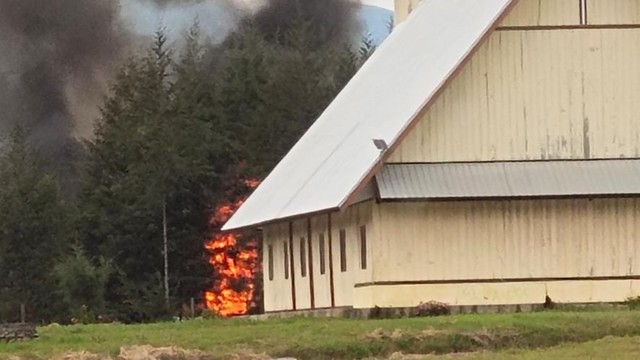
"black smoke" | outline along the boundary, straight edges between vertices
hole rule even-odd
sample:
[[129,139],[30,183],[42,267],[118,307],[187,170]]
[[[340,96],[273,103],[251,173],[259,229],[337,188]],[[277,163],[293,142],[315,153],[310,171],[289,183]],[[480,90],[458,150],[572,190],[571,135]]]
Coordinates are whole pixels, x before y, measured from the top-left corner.
[[342,42],[346,41],[359,30],[359,25],[356,20],[355,12],[359,7],[359,1],[353,0],[269,0],[265,6],[247,20],[258,28],[267,38],[280,42],[292,27],[304,23],[309,27],[309,31],[314,34],[313,41],[309,46],[313,48],[331,42]]
[[[0,139],[16,124],[20,124],[29,130],[38,146],[48,149],[64,148],[79,136],[89,136],[101,102],[114,70],[131,49],[134,38],[121,18],[119,0],[0,0]],[[357,4],[354,0],[126,0],[154,3],[159,6],[178,6],[208,1],[226,4],[221,9],[235,8],[241,16],[237,19],[254,24],[265,37],[276,40],[296,22],[301,21],[310,24],[316,44],[310,46],[318,46],[329,41],[343,41],[357,27],[354,14]],[[200,22],[221,20],[217,19],[199,19]],[[221,11],[221,17],[230,16],[228,12]]]
[[95,107],[95,99],[104,82],[104,78],[120,58],[130,37],[120,21],[119,4],[115,1],[73,0],[0,0],[0,109],[0,130],[4,131],[16,124],[21,124],[28,129],[39,146],[47,148],[55,148],[66,145],[73,137],[74,130],[93,120],[79,117],[94,113],[86,107]]

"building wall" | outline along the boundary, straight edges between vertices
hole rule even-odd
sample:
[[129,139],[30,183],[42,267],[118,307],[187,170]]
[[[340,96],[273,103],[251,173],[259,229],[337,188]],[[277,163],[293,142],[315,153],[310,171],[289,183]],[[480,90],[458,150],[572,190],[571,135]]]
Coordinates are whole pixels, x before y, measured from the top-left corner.
[[499,26],[560,26],[579,25],[581,21],[580,3],[579,0],[519,0],[513,7],[512,11],[505,18]]
[[[372,214],[374,203],[370,201],[351,207],[345,211],[332,214],[332,239],[335,293],[335,300],[336,306],[352,306],[357,299],[354,298],[354,284],[372,280],[372,254],[377,243],[373,229]],[[361,266],[360,226],[365,226],[367,230],[367,269],[363,270]],[[346,234],[346,246],[347,272],[341,272],[340,251],[340,230],[345,230]]]
[[[263,260],[262,262],[264,279],[264,291],[263,298],[266,311],[280,310],[292,310],[293,308],[291,287],[292,289],[292,284],[290,278],[290,270],[286,268],[285,253],[289,255],[289,228],[288,223],[283,223],[267,226],[263,230]],[[269,279],[269,246],[272,246],[273,256],[273,279]],[[289,272],[288,278],[284,277],[286,272]]]
[[533,27],[537,26],[548,27],[568,26],[573,27],[583,25],[636,25],[640,23],[640,0],[517,0],[512,10],[508,15],[498,26],[503,27]]
[[[329,258],[330,254],[328,229],[329,215],[314,217],[311,222],[312,228],[312,247],[314,283],[315,308],[328,308],[332,306],[331,299],[330,279],[331,273]],[[322,258],[324,258],[324,275],[321,271]],[[323,239],[323,251],[321,251],[321,236]]]
[[[266,226],[263,231],[264,251],[264,259],[263,264],[265,311],[269,312],[276,311],[294,310],[292,294],[292,287],[295,287],[295,310],[332,307],[331,277],[333,273],[334,292],[333,290],[334,304],[337,307],[354,305],[354,284],[372,280],[372,269],[371,256],[375,240],[372,220],[373,202],[367,201],[353,206],[343,211]],[[361,269],[361,251],[360,226],[365,226],[367,230],[367,269]],[[345,272],[341,271],[340,230],[345,230],[345,255],[347,268]],[[321,261],[320,238],[321,234],[324,238],[325,273],[321,274]],[[273,250],[274,279],[270,280],[269,245]],[[302,275],[302,264],[301,257],[305,258],[307,272],[305,276]],[[289,261],[285,261],[284,244],[287,244]],[[289,264],[289,279],[285,279],[285,266]],[[304,244],[304,254],[301,253],[301,240]],[[309,241],[309,230],[311,230],[311,241]]]
[[587,13],[586,15],[587,23],[593,25],[613,24],[620,25],[635,25],[640,24],[640,0],[588,0],[586,4],[587,6]]
[[640,54],[640,28],[581,28],[576,29],[526,30],[506,30],[494,32],[421,117],[416,126],[391,155],[389,162],[433,162],[601,158],[640,157],[640,102],[636,101],[640,90],[640,67],[636,65]]
[[[310,262],[309,263],[308,233],[307,218],[292,222],[292,228],[293,234],[292,238],[293,258],[292,266],[294,267],[293,271],[295,279],[295,287],[296,305],[297,309],[308,309],[312,308],[311,304],[310,281],[311,277],[309,272]],[[303,277],[302,261],[302,255],[304,255],[305,273]],[[302,248],[300,243],[304,244]],[[303,250],[304,254],[300,252]]]
[[543,303],[546,295],[559,302],[580,302],[623,301],[628,296],[638,294],[640,272],[640,199],[575,199],[561,200],[384,203],[379,206],[377,219],[380,223],[379,236],[374,257],[375,274],[372,282],[359,284],[355,294],[365,300],[358,307],[387,306],[411,306],[423,301],[436,300],[458,305],[515,304]]

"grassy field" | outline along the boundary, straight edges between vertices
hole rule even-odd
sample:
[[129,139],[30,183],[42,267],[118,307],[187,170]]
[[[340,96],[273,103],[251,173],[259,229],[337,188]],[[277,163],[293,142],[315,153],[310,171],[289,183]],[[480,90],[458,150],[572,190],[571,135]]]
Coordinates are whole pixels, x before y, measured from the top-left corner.
[[[219,319],[143,325],[106,325],[52,326],[39,329],[40,339],[31,342],[0,344],[0,358],[16,357],[27,359],[39,358],[43,359],[75,351],[82,351],[113,356],[117,355],[121,346],[134,345],[171,346],[204,351],[213,359],[224,359],[236,354],[267,354],[274,357],[289,356],[305,359],[346,359],[387,358],[395,353],[414,354],[443,354],[470,352],[464,359],[509,359],[560,358],[585,358],[583,354],[609,347],[616,348],[602,351],[602,355],[612,354],[617,349],[623,354],[635,352],[637,359],[640,355],[640,340],[632,337],[640,337],[640,311],[620,310],[603,310],[582,312],[562,312],[556,311],[527,314],[507,314],[465,315],[435,318],[419,318],[388,320],[319,319],[297,318],[257,321],[242,319]],[[579,346],[571,345],[577,343],[586,343]]]
[[465,360],[537,360],[541,359],[550,360],[578,360],[597,359],[634,360],[640,358],[640,337],[608,337],[599,340],[576,344],[566,344],[544,349],[526,350],[509,350],[501,352],[484,352],[464,354],[432,356],[407,356],[403,359],[403,356],[399,355],[392,357],[398,360],[446,360],[452,359]]

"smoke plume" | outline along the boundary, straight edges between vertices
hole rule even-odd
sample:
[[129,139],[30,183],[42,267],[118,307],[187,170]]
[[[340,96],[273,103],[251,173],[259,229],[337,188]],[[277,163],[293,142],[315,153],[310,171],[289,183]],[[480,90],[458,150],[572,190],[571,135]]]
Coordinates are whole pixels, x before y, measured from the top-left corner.
[[359,1],[353,0],[269,0],[266,5],[250,19],[266,37],[276,40],[299,22],[304,22],[309,26],[314,38],[315,43],[308,45],[315,47],[332,41],[339,42],[345,41],[360,27],[356,20],[355,11],[359,5]]
[[119,7],[116,1],[59,0],[1,0],[0,5],[0,106],[0,131],[4,132],[13,125],[19,123],[28,128],[39,145],[46,147],[62,145],[69,141],[75,128],[86,132],[86,124],[90,124],[92,119],[81,118],[96,113],[94,107],[104,85],[104,79],[121,55],[129,36],[119,20]]
[[[132,36],[121,15],[119,0],[0,0],[0,110],[0,139],[14,124],[21,124],[31,131],[34,141],[44,148],[60,148],[73,141],[76,136],[90,136],[98,109],[114,70],[131,48],[136,37]],[[125,0],[154,4],[160,7],[178,7],[208,1],[220,8],[219,19],[198,19],[202,22],[227,20],[221,18],[231,16],[222,9],[235,9],[239,15],[236,20],[244,19],[254,24],[268,37],[274,38],[287,31],[293,17],[310,23],[319,43],[346,37],[354,29],[356,0]]]

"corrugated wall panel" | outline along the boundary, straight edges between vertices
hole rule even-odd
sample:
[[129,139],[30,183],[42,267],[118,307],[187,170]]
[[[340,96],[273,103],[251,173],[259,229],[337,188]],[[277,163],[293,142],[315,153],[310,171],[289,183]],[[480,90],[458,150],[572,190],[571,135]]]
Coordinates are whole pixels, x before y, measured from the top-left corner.
[[587,0],[587,20],[589,25],[610,25],[633,24],[640,24],[640,0]]
[[589,62],[590,70],[600,76],[590,78],[593,86],[586,87],[587,107],[586,116],[589,120],[589,134],[593,156],[610,157],[637,156],[640,143],[640,113],[638,108],[640,104],[637,100],[640,89],[640,68],[637,64],[637,60],[640,56],[640,29],[621,29],[617,30],[602,31],[599,39],[595,37],[590,45]]
[[640,199],[585,199],[579,200],[503,201],[424,203],[389,203],[380,205],[381,237],[377,245],[375,281],[413,281],[548,278],[603,277],[640,275],[640,265],[632,261],[640,256]]
[[[316,308],[326,308],[331,306],[330,276],[329,259],[328,220],[328,215],[313,217],[311,221],[312,229],[312,242],[313,262],[315,302]],[[325,273],[321,274],[321,263],[324,255]],[[323,252],[320,250],[321,246],[320,237],[322,236],[324,240]]]
[[[265,311],[280,311],[293,309],[291,293],[291,279],[285,279],[285,258],[284,260],[285,251],[284,247],[289,245],[288,225],[286,224],[276,224],[265,227],[263,233],[264,254],[263,263],[264,285],[264,301]],[[274,258],[273,260],[274,272],[274,279],[270,280],[268,275],[269,271],[268,250],[268,246],[272,246]],[[288,255],[289,251],[287,248],[286,252]]]
[[557,26],[576,25],[580,24],[580,4],[578,0],[519,0],[511,12],[499,26]]
[[[310,283],[309,277],[308,244],[308,234],[307,219],[302,219],[293,222],[293,263],[295,275],[295,289],[297,309],[311,309]],[[301,239],[304,239],[304,252],[306,267],[306,276],[302,276]]]
[[[354,284],[369,281],[371,281],[372,265],[371,261],[368,261],[368,267],[365,271],[360,268],[360,226],[367,226],[368,254],[368,260],[372,259],[372,249],[375,236],[375,231],[372,223],[373,209],[373,202],[368,202],[353,206],[342,212],[332,213],[332,241],[334,273],[335,295],[336,306],[351,306],[354,302],[353,294],[354,290]],[[340,232],[343,228],[346,232],[346,238],[347,272],[341,272],[340,253]]]
[[[313,271],[313,284],[315,308],[326,308],[331,306],[330,267],[329,256],[333,256],[334,292],[336,306],[350,306],[354,304],[353,287],[356,283],[372,281],[373,259],[373,249],[378,238],[379,224],[373,224],[373,201],[353,205],[344,211],[332,213],[332,254],[329,250],[328,215],[322,215],[311,218],[311,247],[313,262],[309,262],[308,219],[301,219],[293,222],[293,263],[295,278],[296,310],[311,308],[310,283],[310,271]],[[291,279],[284,279],[284,244],[289,244],[289,222],[265,226],[263,236],[265,250],[271,245],[274,251],[274,280],[269,280],[268,260],[265,255],[263,263],[265,311],[279,311],[292,309],[291,286]],[[363,225],[367,227],[367,247],[368,265],[366,271],[360,268],[360,229]],[[340,255],[340,232],[343,228],[346,232],[347,272],[341,272]],[[325,274],[320,274],[320,233],[325,236]],[[303,278],[301,270],[301,239],[304,239],[307,274]]]
[[640,67],[635,64],[640,55],[640,29],[576,29],[572,30],[496,31],[442,93],[391,157],[389,162],[491,161],[496,160],[572,159],[619,157],[636,157],[640,155],[640,102],[634,100],[640,92]]

